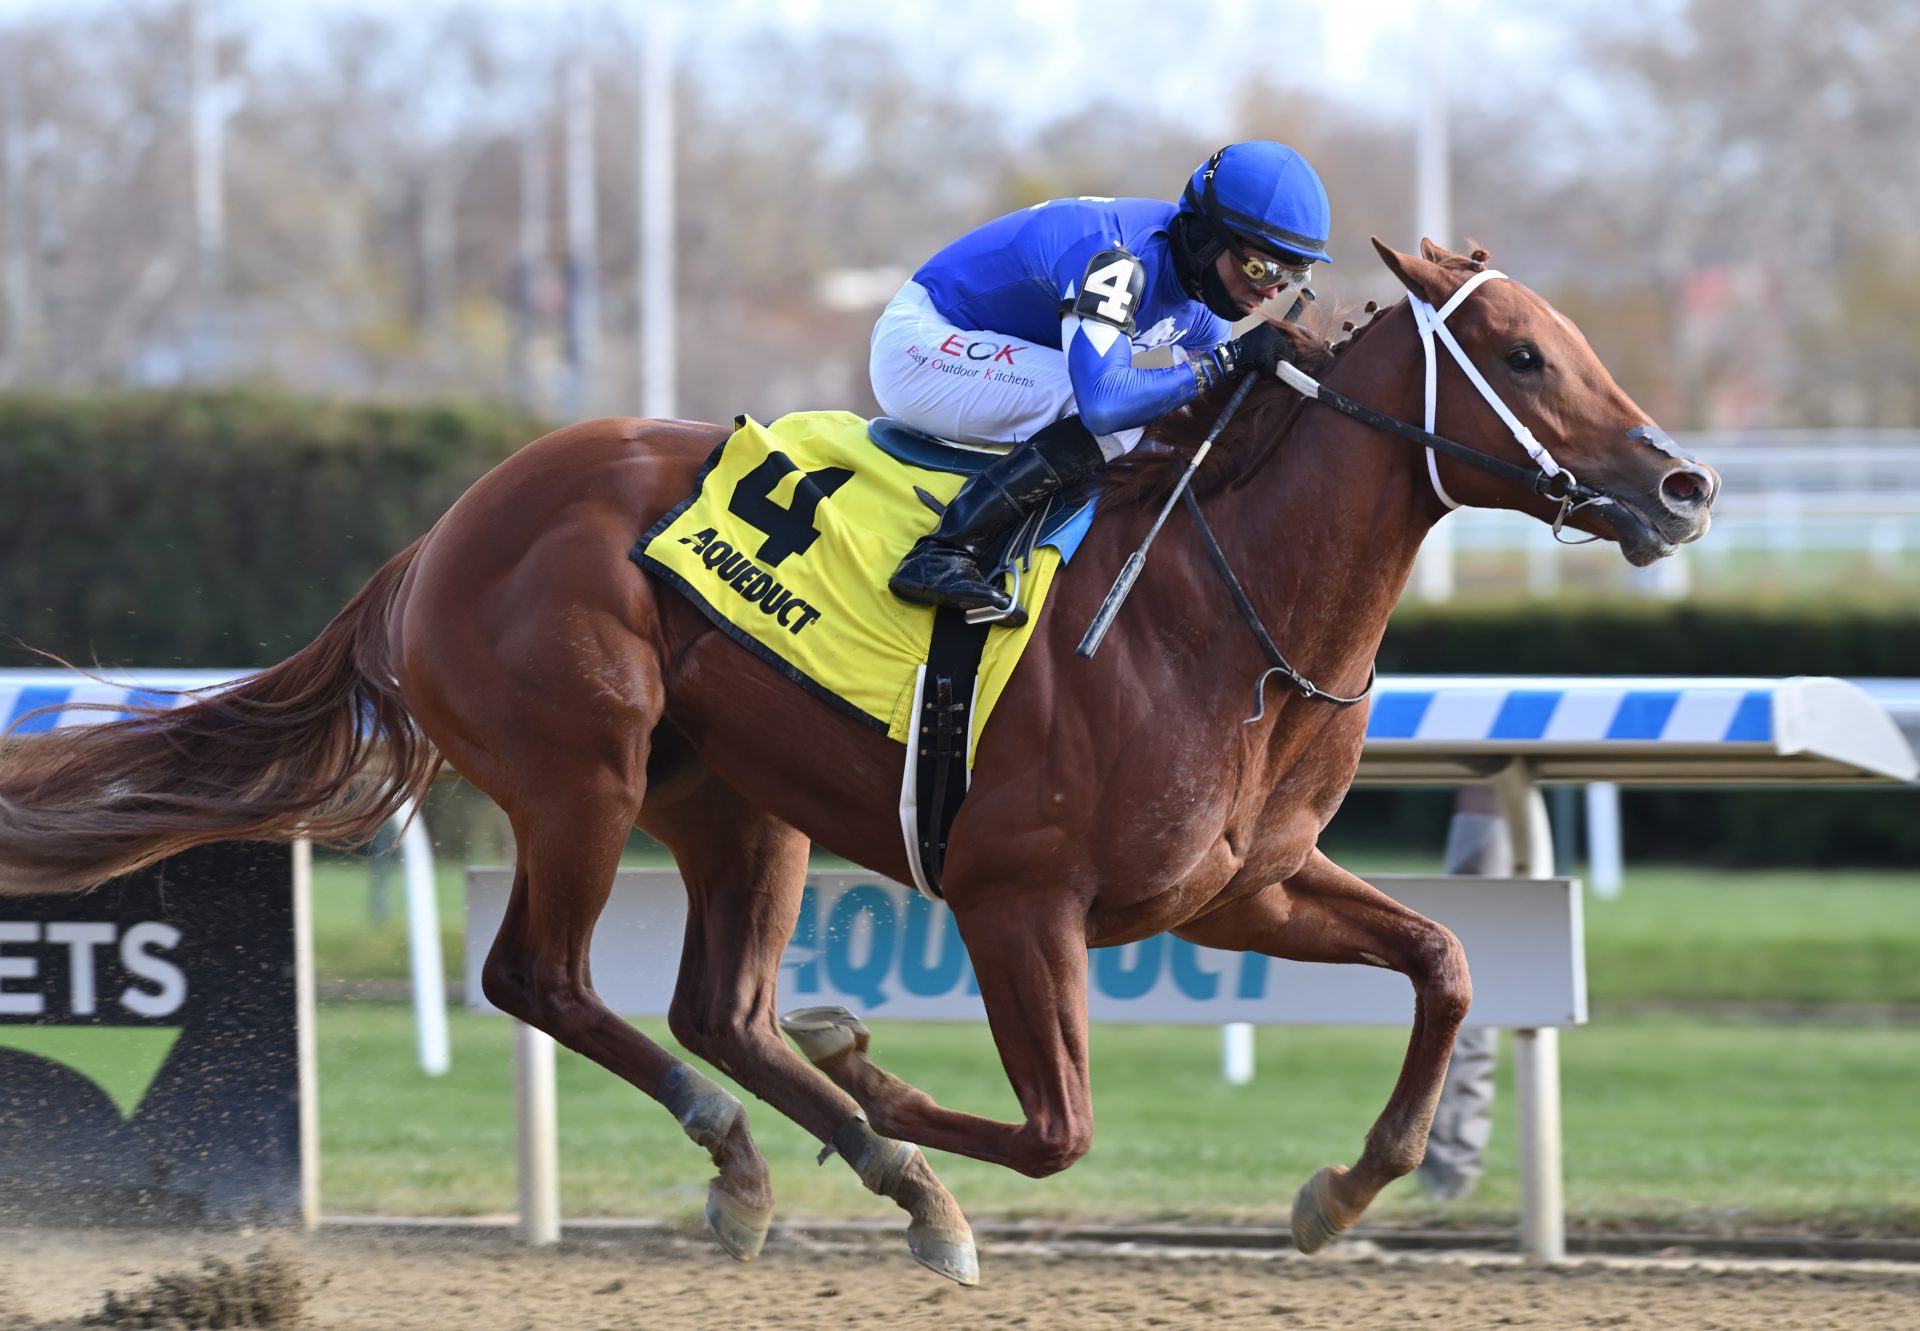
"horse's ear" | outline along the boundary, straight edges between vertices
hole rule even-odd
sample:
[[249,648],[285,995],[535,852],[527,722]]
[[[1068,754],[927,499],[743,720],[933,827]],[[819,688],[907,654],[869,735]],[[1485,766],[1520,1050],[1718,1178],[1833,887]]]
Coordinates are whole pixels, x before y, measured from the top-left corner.
[[1430,238],[1422,237],[1420,244],[1420,250],[1422,257],[1436,264],[1443,264],[1446,260],[1459,257],[1448,250],[1440,246]]
[[[1459,283],[1447,271],[1429,259],[1401,253],[1386,245],[1376,237],[1371,237],[1372,242],[1383,262],[1408,290],[1432,305],[1442,305]],[[1423,249],[1431,247],[1433,242],[1423,240]]]

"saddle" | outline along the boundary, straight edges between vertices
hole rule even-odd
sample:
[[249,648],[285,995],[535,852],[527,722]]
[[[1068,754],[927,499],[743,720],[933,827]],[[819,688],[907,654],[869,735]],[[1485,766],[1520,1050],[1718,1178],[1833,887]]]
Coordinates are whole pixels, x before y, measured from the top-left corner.
[[[994,630],[955,611],[905,604],[885,590],[886,574],[968,477],[992,462],[997,452],[940,441],[893,421],[870,422],[846,412],[797,413],[766,426],[740,417],[735,430],[710,456],[691,495],[659,518],[629,552],[632,560],[680,592],[719,629],[837,711],[904,744],[907,752],[902,788],[903,830],[917,888],[937,896],[947,836],[969,779],[973,750],[1035,627],[1035,620]],[[1051,583],[1092,520],[1088,502],[1054,503],[1013,536],[996,564],[1014,575],[1013,591],[1029,615],[1037,615]]]
[[[1033,551],[1046,544],[1059,545],[1062,533],[1077,521],[1090,521],[1089,480],[1049,500],[1029,521],[1014,529],[984,571],[989,579],[1006,572],[1013,580],[1007,590],[1017,605],[1007,614],[989,609],[968,612],[965,619],[971,624],[1024,621],[1025,611],[1018,605],[1022,570],[1030,570]],[[1008,452],[1010,447],[965,444],[931,435],[893,417],[876,417],[868,422],[868,439],[882,452],[906,465],[971,477]],[[918,485],[913,490],[921,502],[937,516],[945,512],[945,504]]]

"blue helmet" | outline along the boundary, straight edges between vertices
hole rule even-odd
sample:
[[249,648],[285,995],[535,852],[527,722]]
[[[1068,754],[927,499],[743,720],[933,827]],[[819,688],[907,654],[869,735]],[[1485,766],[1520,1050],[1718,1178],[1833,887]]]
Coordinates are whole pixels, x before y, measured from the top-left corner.
[[1312,261],[1332,262],[1325,249],[1330,231],[1330,207],[1326,190],[1314,169],[1298,151],[1277,142],[1256,140],[1232,144],[1217,152],[1193,174],[1180,202],[1181,209],[1204,217],[1247,244],[1280,257],[1293,256]]

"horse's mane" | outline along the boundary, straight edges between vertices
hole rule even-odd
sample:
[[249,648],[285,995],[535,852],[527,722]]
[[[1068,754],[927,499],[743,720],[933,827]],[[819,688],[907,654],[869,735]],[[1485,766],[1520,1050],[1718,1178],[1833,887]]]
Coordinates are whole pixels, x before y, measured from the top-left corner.
[[[1109,467],[1102,493],[1114,503],[1147,505],[1163,503],[1233,391],[1233,384],[1219,384],[1149,427],[1141,444]],[[1307,400],[1277,380],[1269,379],[1256,385],[1221,435],[1192,481],[1197,497],[1246,484],[1293,427]],[[1357,311],[1349,309],[1323,314],[1309,305],[1305,324],[1280,324],[1279,329],[1294,345],[1293,364],[1319,379],[1405,299],[1385,307],[1369,301]],[[1466,256],[1432,251],[1426,256],[1440,266],[1467,275],[1485,268],[1488,252],[1474,245]]]

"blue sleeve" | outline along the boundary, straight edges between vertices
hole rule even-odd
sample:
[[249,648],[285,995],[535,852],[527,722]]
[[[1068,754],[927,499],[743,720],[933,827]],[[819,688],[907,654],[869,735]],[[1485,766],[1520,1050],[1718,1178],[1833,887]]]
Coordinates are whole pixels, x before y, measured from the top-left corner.
[[1054,271],[1055,287],[1062,300],[1062,342],[1070,381],[1082,421],[1094,434],[1103,435],[1148,424],[1196,397],[1202,381],[1192,364],[1140,369],[1132,365],[1134,317],[1147,282],[1140,260],[1105,237],[1091,237],[1067,251]]
[[[1192,364],[1179,364],[1169,367],[1142,368],[1132,365],[1132,343],[1119,330],[1080,318],[1066,336],[1067,369],[1082,421],[1095,435],[1104,435],[1150,423],[1192,400],[1200,391],[1200,381]],[[1113,334],[1104,351],[1099,347],[1106,333]]]

